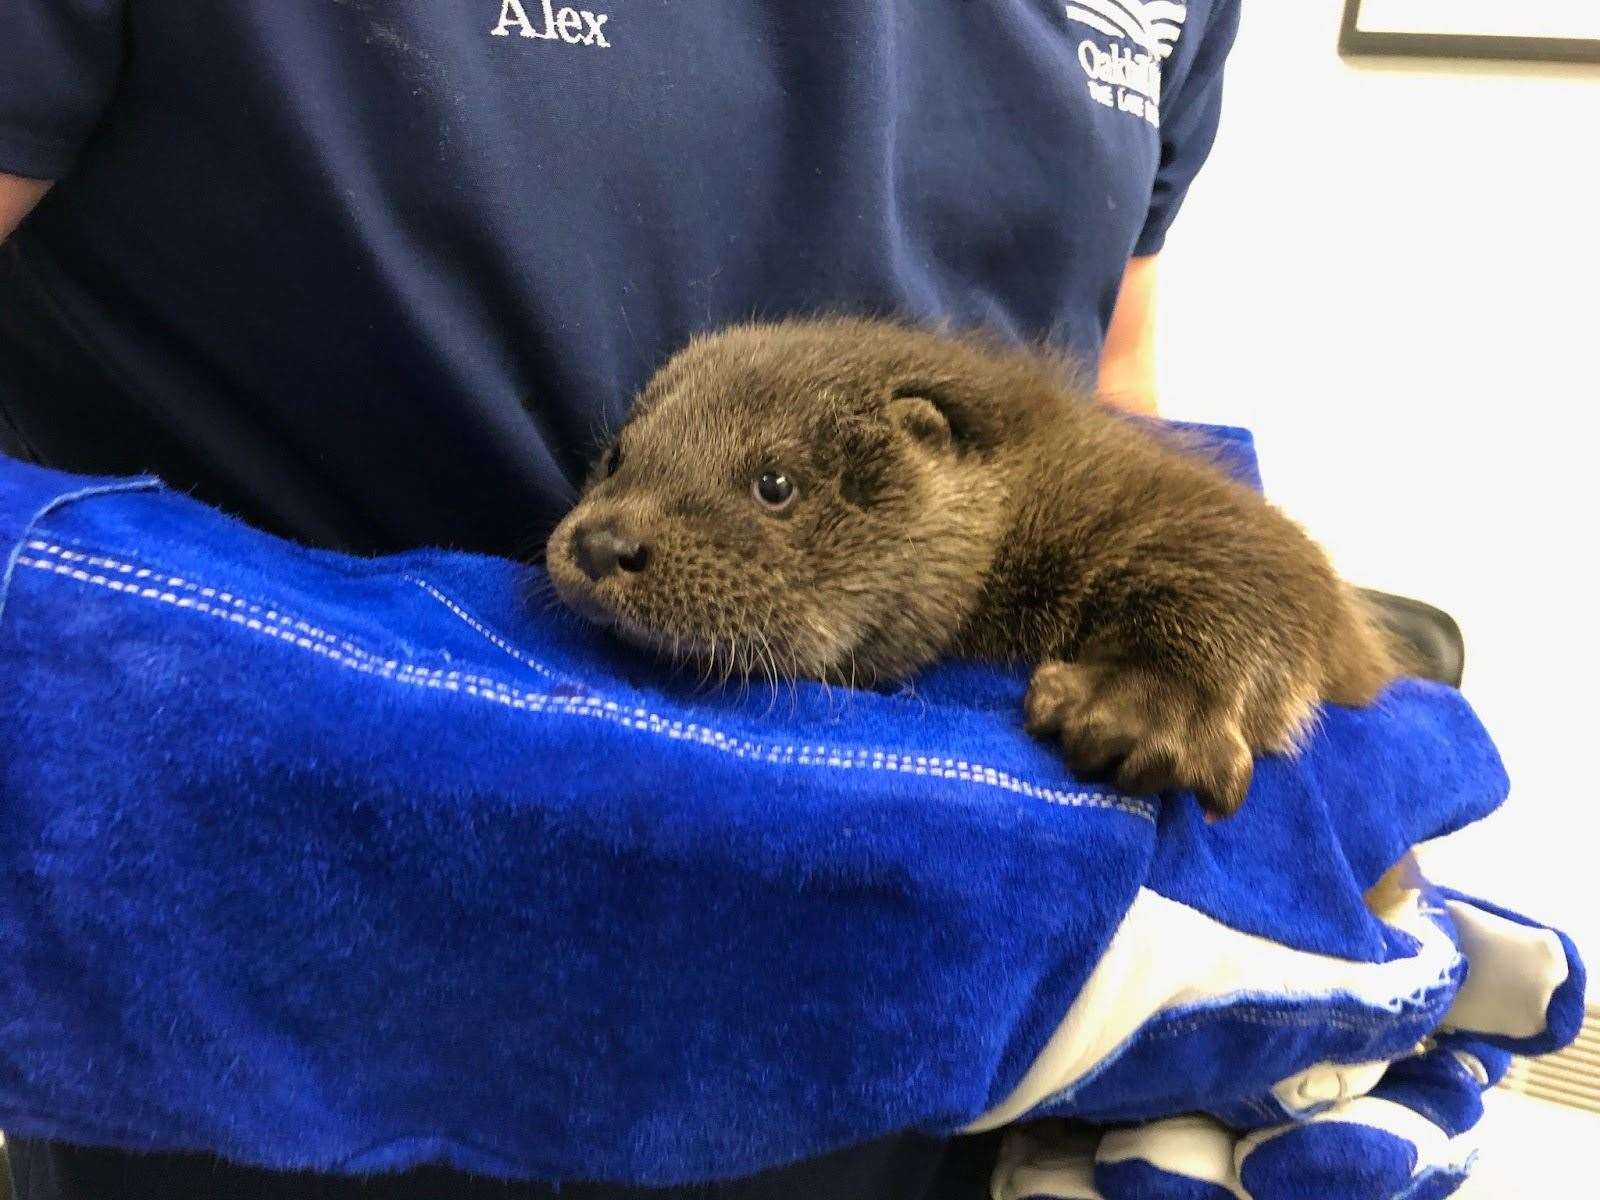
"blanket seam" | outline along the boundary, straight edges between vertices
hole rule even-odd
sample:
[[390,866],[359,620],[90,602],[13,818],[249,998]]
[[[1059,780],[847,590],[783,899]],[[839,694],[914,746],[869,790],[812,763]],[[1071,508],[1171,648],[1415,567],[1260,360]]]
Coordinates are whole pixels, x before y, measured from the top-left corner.
[[[265,602],[239,596],[233,592],[193,582],[160,568],[126,563],[104,556],[65,548],[55,543],[33,539],[25,542],[25,548],[71,563],[117,572],[129,581],[145,582],[188,593],[199,601],[175,596],[173,602],[178,608],[194,608],[259,632],[262,621],[298,636],[274,635],[303,649],[311,649],[305,639],[313,639],[346,655],[388,670],[460,681],[501,690],[513,690],[494,678],[468,671],[426,667],[377,654]],[[112,591],[140,592],[129,583],[107,579],[106,586]],[[19,565],[40,566],[35,562],[23,560]],[[148,598],[160,599],[153,587]],[[219,604],[226,607],[213,612]]]
[[[150,600],[209,616],[320,656],[335,665],[399,684],[440,689],[534,714],[546,713],[599,720],[670,740],[687,741],[743,759],[767,762],[771,765],[876,770],[978,784],[1060,806],[1116,810],[1154,823],[1156,802],[1093,791],[1066,791],[1029,782],[1000,769],[962,759],[872,748],[848,748],[817,743],[770,743],[730,735],[700,723],[672,719],[651,711],[590,695],[568,697],[525,691],[491,678],[427,668],[393,659],[381,660],[364,652],[346,654],[335,636],[319,630],[328,640],[314,640],[288,626],[232,607],[220,608],[209,601],[232,595],[150,568],[135,568],[104,556],[102,567],[131,577],[126,580],[95,573],[67,558],[57,561],[17,553],[15,564],[70,579],[132,598]],[[26,547],[46,556],[53,552],[50,544],[31,540]],[[169,580],[177,581],[177,590],[161,585]],[[292,619],[275,613],[279,622]]]
[[517,650],[499,635],[476,618],[461,604],[427,579],[405,572],[402,577],[419,588],[484,639],[522,665],[556,683],[579,686],[578,682],[560,675]]
[[39,523],[56,510],[76,501],[108,493],[147,490],[160,487],[160,481],[152,475],[93,485],[55,495],[38,508],[21,527],[16,542],[10,549],[0,573],[0,626],[3,626],[4,616],[15,570],[22,552]]
[[[137,557],[132,564],[91,552],[78,541],[57,537],[52,542],[36,537],[24,542],[26,548],[64,560],[115,571],[130,579],[162,581],[170,588],[178,588],[212,601],[218,601],[256,617],[272,621],[340,648],[347,653],[395,665],[398,660],[387,659],[291,614],[281,611],[282,606],[235,592],[194,583],[163,568],[138,564]],[[524,666],[558,683],[579,686],[576,681],[565,678],[518,651],[478,620],[460,604],[429,581],[409,573],[402,573],[400,577],[420,588],[480,636]],[[495,684],[490,677],[461,672],[449,672],[450,677],[466,678],[488,685]],[[69,540],[79,549],[69,549],[59,543]]]

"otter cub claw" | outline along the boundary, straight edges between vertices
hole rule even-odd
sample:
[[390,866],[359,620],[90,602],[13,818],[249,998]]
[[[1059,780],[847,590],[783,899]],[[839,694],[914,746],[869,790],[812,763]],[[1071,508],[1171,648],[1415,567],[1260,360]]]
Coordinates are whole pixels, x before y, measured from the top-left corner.
[[1192,686],[1143,668],[1111,664],[1047,661],[1034,670],[1025,704],[1027,730],[1033,735],[1058,741],[1070,768],[1085,777],[1110,779],[1119,789],[1141,795],[1190,789],[1209,814],[1229,816],[1243,804],[1253,775],[1252,755],[1238,719],[1230,715],[1233,703],[1200,695]]

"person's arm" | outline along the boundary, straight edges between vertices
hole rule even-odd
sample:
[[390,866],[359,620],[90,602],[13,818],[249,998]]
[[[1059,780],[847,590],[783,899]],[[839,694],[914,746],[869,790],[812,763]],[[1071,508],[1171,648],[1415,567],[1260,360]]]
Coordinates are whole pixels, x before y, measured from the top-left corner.
[[1099,370],[1097,391],[1106,403],[1135,412],[1153,414],[1157,412],[1155,369],[1155,283],[1157,255],[1130,258],[1123,278],[1105,340]]
[[1196,14],[1162,67],[1158,160],[1145,221],[1133,245],[1103,347],[1098,389],[1107,403],[1150,415],[1157,411],[1154,344],[1156,260],[1192,182],[1212,150],[1220,115],[1224,66],[1237,34],[1241,0],[1213,0],[1202,18]]
[[32,179],[0,172],[0,243],[6,239],[52,186],[51,181]]

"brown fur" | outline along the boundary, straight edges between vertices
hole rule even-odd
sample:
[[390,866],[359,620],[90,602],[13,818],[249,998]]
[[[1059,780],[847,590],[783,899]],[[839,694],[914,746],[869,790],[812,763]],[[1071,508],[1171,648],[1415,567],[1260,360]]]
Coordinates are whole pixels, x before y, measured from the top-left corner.
[[[736,327],[690,343],[647,385],[620,435],[614,475],[609,452],[548,544],[547,563],[560,596],[576,609],[643,645],[734,669],[866,683],[900,678],[946,654],[1022,660],[1036,666],[1025,712],[1031,731],[1058,740],[1073,768],[1141,793],[1192,788],[1214,812],[1232,812],[1245,797],[1255,753],[1292,751],[1319,701],[1364,706],[1398,671],[1390,649],[1353,591],[1337,578],[1323,553],[1293,522],[1175,439],[1106,409],[1073,384],[1064,363],[1043,354],[876,321],[835,318]],[[599,529],[648,548],[648,566],[591,579],[576,565],[574,539]],[[781,471],[798,484],[798,498],[781,514],[765,510],[750,489],[762,472]]]

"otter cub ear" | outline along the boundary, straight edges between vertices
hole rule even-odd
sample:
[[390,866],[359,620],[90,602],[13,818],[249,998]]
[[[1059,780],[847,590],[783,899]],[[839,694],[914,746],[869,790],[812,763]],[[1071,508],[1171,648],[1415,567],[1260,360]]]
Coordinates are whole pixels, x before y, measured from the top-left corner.
[[888,412],[891,422],[918,443],[935,452],[948,452],[953,448],[954,438],[949,420],[937,404],[926,396],[919,394],[897,394],[889,401]]

